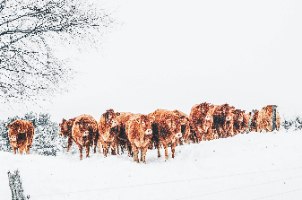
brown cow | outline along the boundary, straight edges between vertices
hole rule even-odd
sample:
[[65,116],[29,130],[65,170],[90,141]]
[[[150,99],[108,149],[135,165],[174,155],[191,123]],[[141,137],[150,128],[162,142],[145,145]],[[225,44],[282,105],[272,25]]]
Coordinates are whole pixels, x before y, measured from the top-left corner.
[[[276,106],[272,105],[270,105],[263,107],[259,112],[259,116],[257,116],[261,119],[258,119],[259,125],[258,124],[260,132],[263,130],[267,132],[269,132],[273,131],[273,110],[274,110]],[[276,129],[279,130],[280,126],[280,116],[278,112],[276,110]]]
[[[190,128],[190,124],[189,117],[184,113],[178,110],[177,110],[172,111],[179,117],[181,125],[182,139],[185,143],[189,143],[190,141],[191,133]],[[180,143],[182,144],[182,140]]]
[[213,114],[215,110],[216,106],[213,105],[209,103],[203,102],[205,103],[195,105],[192,107],[189,118],[190,120],[190,125],[192,129],[194,136],[195,143],[196,142],[200,142],[201,140],[212,139],[216,138],[218,137],[214,135],[212,127],[213,125]]
[[170,144],[172,153],[172,158],[176,157],[175,156],[175,148],[178,140],[182,137],[181,128],[181,122],[179,117],[172,111],[165,110],[161,109],[158,109],[152,113],[149,114],[149,118],[155,121],[152,124],[153,137],[153,141],[158,150],[158,157],[160,157],[160,147],[162,144],[165,150],[165,158],[167,161],[168,157],[168,147]]
[[224,104],[220,106],[217,106],[214,112],[213,116],[214,120],[213,127],[218,134],[219,137],[224,137],[233,136],[234,132],[233,131],[233,116],[234,116],[233,112],[235,109],[234,107],[227,104]]
[[82,161],[83,155],[82,156],[83,147],[87,148],[86,149],[86,157],[89,157],[90,150],[90,146],[94,145],[94,153],[96,152],[96,148],[98,139],[98,126],[96,121],[92,116],[88,115],[79,115],[75,120],[72,129],[72,137],[75,142],[78,146],[80,153],[80,158]]
[[127,149],[129,157],[130,156],[132,156],[132,150],[131,145],[126,132],[126,128],[127,124],[130,119],[134,114],[127,112],[121,112],[117,118],[116,118],[118,125],[117,131],[118,129],[117,138],[117,151],[119,154],[119,146],[121,149],[121,153],[124,153],[125,149]]
[[250,131],[252,131],[259,132],[260,124],[260,120],[259,111],[257,110],[253,110],[253,112],[251,113],[253,113],[251,117],[253,118],[251,118]]
[[233,111],[234,116],[233,117],[233,126],[234,134],[237,134],[242,133],[247,130],[249,121],[249,115],[245,113],[245,111],[243,110],[237,109]]
[[146,163],[146,153],[150,144],[152,140],[152,122],[147,115],[137,114],[136,115],[132,115],[130,119],[127,121],[126,130],[127,135],[129,142],[130,142],[133,153],[133,158],[135,162],[139,162],[138,155],[140,149],[141,153],[141,156],[140,161]]
[[8,131],[8,135],[11,147],[13,148],[14,153],[15,155],[18,150],[20,154],[24,153],[28,154],[30,153],[30,149],[32,145],[33,141],[34,133],[34,127],[32,123],[32,122],[24,120],[16,120],[14,121],[8,125],[9,130]]
[[132,155],[130,142],[128,140],[127,135],[125,130],[126,124],[130,118],[133,114],[128,112],[114,112],[114,110],[113,109],[109,109],[104,113],[100,119],[98,126],[99,126],[99,131],[100,137],[99,142],[99,146],[102,146],[103,148],[104,155],[107,156],[110,148],[111,150],[112,155],[119,154],[119,147],[121,148],[122,154],[126,148],[128,151],[128,156]]
[[68,120],[64,119],[63,118],[62,123],[59,124],[60,128],[60,135],[64,137],[68,137],[67,153],[70,149],[70,148],[72,145],[73,138],[72,137],[72,129],[74,122],[76,118],[73,118]]
[[243,129],[243,132],[247,133],[249,132],[249,128],[251,121],[251,112],[247,112],[249,113],[244,113],[243,118],[243,127],[244,125]]

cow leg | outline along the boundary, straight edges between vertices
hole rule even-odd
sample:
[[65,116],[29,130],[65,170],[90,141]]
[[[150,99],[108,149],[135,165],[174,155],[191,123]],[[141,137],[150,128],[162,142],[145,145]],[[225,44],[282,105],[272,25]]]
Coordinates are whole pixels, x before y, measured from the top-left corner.
[[86,145],[86,158],[89,157],[90,151],[90,145]]
[[120,145],[119,147],[118,143],[116,143],[116,151],[119,156],[120,154],[120,147],[119,149]]
[[94,147],[93,152],[96,153],[97,143],[98,139],[97,136],[94,140],[93,145],[94,143]]
[[17,153],[17,148],[13,148],[14,155],[15,154]]
[[146,148],[142,148],[141,151],[141,158],[142,156],[141,161],[144,163],[146,163],[146,154],[148,147],[144,147]]
[[103,153],[106,158],[108,153],[109,148],[108,144],[105,142],[104,142],[102,146],[103,146]]
[[174,160],[175,154],[176,143],[172,143],[171,146],[172,157]]
[[116,148],[115,144],[112,144],[111,147],[111,155],[116,155]]
[[168,154],[168,147],[166,146],[164,146],[165,150],[165,160],[168,160],[169,155]]
[[128,147],[127,151],[128,149],[128,156],[131,157],[133,156],[132,148],[130,144],[127,144],[127,149]]
[[30,154],[30,146],[29,144],[26,148],[26,154]]
[[138,154],[138,148],[137,147],[133,145],[132,147],[133,151],[133,157],[134,161],[139,163]]
[[80,160],[84,159],[83,158],[83,147],[80,145],[78,145],[80,154]]
[[68,139],[67,151],[68,153],[72,145],[72,138],[70,136]]
[[160,143],[158,142],[159,143],[155,145],[157,146],[158,158],[162,157],[161,156],[160,151]]
[[97,144],[99,151],[99,153],[102,153],[103,146],[101,142],[99,141]]

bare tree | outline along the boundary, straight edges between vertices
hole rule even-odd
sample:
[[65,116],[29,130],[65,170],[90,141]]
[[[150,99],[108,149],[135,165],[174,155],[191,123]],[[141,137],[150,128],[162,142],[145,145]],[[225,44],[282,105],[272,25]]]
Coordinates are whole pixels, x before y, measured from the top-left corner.
[[76,0],[0,0],[0,101],[5,102],[14,100],[18,101],[29,100],[33,100],[42,94],[53,94],[60,90],[60,86],[70,78],[70,73],[71,69],[66,67],[60,60],[55,57],[50,44],[50,40],[61,39],[69,39],[73,40],[85,37],[92,37],[92,34],[101,31],[113,22],[110,16],[103,11],[98,11],[86,5],[84,1]]

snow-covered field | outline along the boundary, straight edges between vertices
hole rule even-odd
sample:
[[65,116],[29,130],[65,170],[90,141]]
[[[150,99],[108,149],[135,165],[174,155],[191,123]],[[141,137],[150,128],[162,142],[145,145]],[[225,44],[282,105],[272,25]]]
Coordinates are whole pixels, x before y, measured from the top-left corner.
[[157,159],[155,150],[147,151],[147,164],[135,163],[125,155],[104,157],[100,154],[96,154],[80,162],[78,155],[65,154],[55,157],[50,157],[34,155],[14,155],[10,153],[0,152],[0,200],[7,200],[11,198],[7,175],[7,171],[19,169],[23,183],[25,194],[29,194],[32,200],[58,200],[65,199],[76,200],[81,199],[90,200],[94,199],[107,200],[126,199],[137,200],[148,199],[152,200],[167,199],[230,199],[234,200],[283,199],[302,200],[302,132],[280,132],[278,133],[253,133],[241,135],[232,138],[222,139],[177,147],[176,158],[165,162],[163,158]]

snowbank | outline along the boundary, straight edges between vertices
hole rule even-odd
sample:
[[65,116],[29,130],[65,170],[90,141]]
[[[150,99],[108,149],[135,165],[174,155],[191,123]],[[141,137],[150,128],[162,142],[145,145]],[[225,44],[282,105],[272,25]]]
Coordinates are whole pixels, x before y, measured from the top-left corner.
[[302,134],[298,132],[282,133],[254,133],[239,135],[235,137],[181,146],[176,148],[176,158],[165,162],[163,157],[158,160],[156,150],[147,151],[147,164],[136,164],[127,155],[111,156],[105,158],[100,154],[96,154],[80,162],[78,155],[65,154],[56,157],[35,155],[20,156],[5,152],[0,152],[0,199],[10,199],[10,190],[8,185],[7,170],[19,169],[23,183],[25,194],[29,194],[32,200],[55,200],[100,199],[104,200],[127,199],[148,199],[152,200],[161,199],[242,199],[248,200],[257,199],[302,199]]

